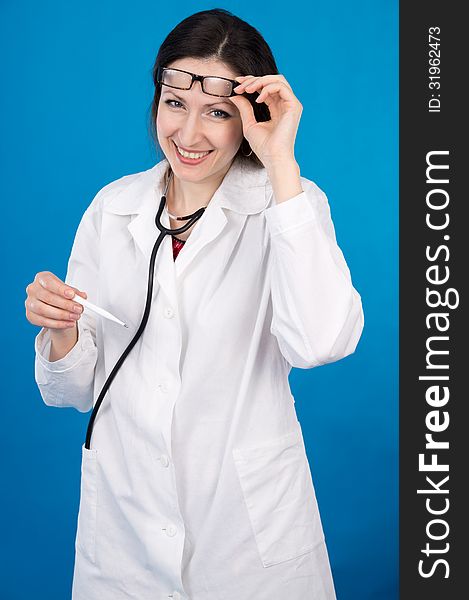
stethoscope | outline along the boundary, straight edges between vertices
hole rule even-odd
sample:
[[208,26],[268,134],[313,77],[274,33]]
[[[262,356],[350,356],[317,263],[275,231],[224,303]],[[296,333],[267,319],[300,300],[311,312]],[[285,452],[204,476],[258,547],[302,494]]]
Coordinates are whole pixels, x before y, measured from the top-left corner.
[[95,419],[104,397],[118,371],[143,332],[146,326],[149,317],[151,305],[153,286],[154,266],[157,252],[163,240],[166,235],[174,235],[182,233],[189,229],[203,214],[206,207],[202,207],[195,212],[187,216],[181,217],[177,217],[178,220],[189,220],[189,222],[181,227],[176,229],[166,228],[161,222],[161,216],[166,203],[166,196],[173,174],[171,170],[155,219],[155,223],[160,232],[152,251],[150,260],[146,302],[143,317],[139,327],[133,338],[118,360],[108,377],[98,397],[92,412],[89,422],[86,435],[85,448],[90,450],[91,437]]

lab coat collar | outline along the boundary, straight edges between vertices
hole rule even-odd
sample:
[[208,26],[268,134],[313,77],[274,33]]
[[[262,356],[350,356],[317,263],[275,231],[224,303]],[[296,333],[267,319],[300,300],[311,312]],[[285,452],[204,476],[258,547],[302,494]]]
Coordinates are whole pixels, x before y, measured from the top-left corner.
[[[175,286],[177,281],[204,247],[220,235],[229,220],[224,208],[234,212],[230,229],[232,237],[236,239],[248,215],[259,213],[267,206],[270,200],[270,188],[265,168],[260,168],[238,159],[233,163],[209,203],[206,209],[174,263],[171,240],[166,236],[158,253],[157,262],[160,266],[156,271],[156,277],[162,287],[170,298],[175,298]],[[117,215],[135,215],[127,225],[129,232],[148,263],[158,233],[155,223],[155,217],[163,191],[163,176],[168,162],[164,159],[148,170],[129,177],[129,184],[123,187],[121,191],[104,199],[103,211]],[[160,219],[165,227],[170,227],[168,212],[164,209]]]
[[[256,214],[265,209],[269,201],[269,194],[266,186],[268,180],[265,168],[256,166],[249,162],[236,158],[210,202],[222,208],[226,208],[243,215]],[[163,190],[163,175],[167,167],[168,161],[164,159],[148,170],[139,173],[137,177],[132,178],[128,185],[110,199],[104,202],[103,211],[123,215],[140,214],[151,206],[156,213]]]

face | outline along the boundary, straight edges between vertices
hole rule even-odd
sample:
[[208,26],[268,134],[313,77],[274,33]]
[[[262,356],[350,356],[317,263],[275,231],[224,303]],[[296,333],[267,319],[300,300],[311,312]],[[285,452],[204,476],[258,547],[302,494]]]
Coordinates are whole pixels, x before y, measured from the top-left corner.
[[[194,81],[190,90],[181,90],[162,85],[156,124],[158,140],[161,148],[169,162],[176,177],[184,181],[199,182],[223,178],[236,154],[243,139],[242,123],[239,111],[229,99],[212,96],[202,92],[200,81]],[[233,72],[220,62],[189,58],[177,60],[165,66],[185,70],[196,74],[218,76],[233,79],[239,74]],[[199,160],[183,158],[178,151],[178,147],[188,152],[201,153],[210,152]]]

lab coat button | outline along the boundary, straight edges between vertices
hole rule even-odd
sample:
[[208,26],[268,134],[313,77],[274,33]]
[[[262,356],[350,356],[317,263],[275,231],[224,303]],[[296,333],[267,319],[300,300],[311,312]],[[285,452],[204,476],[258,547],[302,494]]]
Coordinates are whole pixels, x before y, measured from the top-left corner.
[[164,310],[164,316],[167,318],[172,318],[174,315],[174,311],[170,308],[169,307]]
[[164,467],[168,467],[170,462],[168,456],[166,455],[161,455],[160,460],[162,466]]
[[176,591],[174,591],[170,597],[174,600],[181,600],[182,597],[180,593]]
[[166,530],[166,534],[170,537],[173,537],[175,534],[176,536],[177,531],[176,527],[172,525],[168,525],[165,530]]
[[158,383],[157,387],[160,391],[164,393],[168,392],[168,386],[163,382],[159,382],[161,383]]

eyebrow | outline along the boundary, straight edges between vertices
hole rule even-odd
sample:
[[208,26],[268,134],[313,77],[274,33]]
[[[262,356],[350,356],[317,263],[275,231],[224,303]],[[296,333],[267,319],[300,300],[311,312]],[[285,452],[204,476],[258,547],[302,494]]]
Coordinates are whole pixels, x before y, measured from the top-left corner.
[[[231,107],[232,108],[233,107],[233,103],[226,100],[220,100],[218,101],[217,101],[212,104],[206,104],[205,103],[204,108],[213,106],[217,104],[225,104]],[[165,90],[166,93],[170,93],[174,95],[177,99],[183,102],[185,102],[186,101],[171,90]]]

